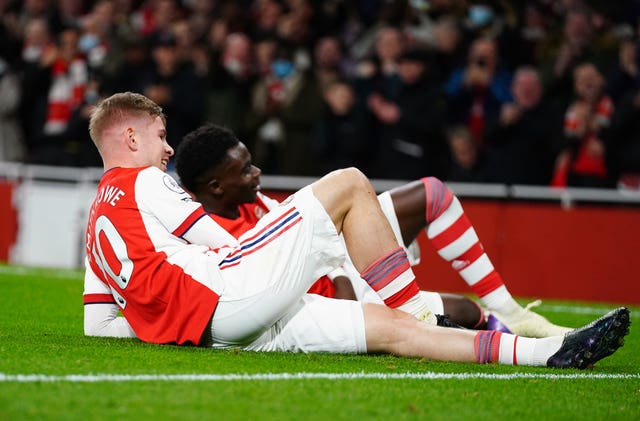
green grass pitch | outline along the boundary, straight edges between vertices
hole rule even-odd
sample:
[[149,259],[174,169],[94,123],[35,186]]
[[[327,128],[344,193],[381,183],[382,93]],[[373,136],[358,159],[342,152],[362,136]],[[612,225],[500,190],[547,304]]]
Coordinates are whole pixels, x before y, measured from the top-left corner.
[[[0,314],[0,420],[43,419],[144,419],[297,420],[306,419],[357,420],[368,419],[395,420],[509,419],[624,420],[640,419],[640,336],[636,331],[640,318],[640,308],[630,306],[633,325],[624,347],[589,370],[556,370],[541,368],[445,363],[385,356],[361,356],[310,354],[260,353],[151,345],[132,340],[83,337],[82,329],[82,276],[80,272],[0,266],[0,288],[3,310]],[[564,302],[545,302],[537,311],[559,323],[578,326],[586,323],[616,306],[611,304]]]

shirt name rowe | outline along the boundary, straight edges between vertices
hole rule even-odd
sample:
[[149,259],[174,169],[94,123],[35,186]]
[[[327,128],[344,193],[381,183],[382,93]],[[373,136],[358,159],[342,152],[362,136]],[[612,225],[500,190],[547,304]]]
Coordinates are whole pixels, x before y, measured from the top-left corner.
[[125,195],[125,192],[119,188],[108,185],[99,190],[97,198],[97,203],[105,202],[112,206],[116,206],[117,202]]

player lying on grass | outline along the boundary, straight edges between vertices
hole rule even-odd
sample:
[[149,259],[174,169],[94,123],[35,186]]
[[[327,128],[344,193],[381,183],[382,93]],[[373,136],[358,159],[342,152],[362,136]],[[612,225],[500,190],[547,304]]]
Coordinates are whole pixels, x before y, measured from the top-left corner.
[[[95,336],[137,337],[146,342],[252,350],[351,353],[390,353],[401,356],[453,361],[584,368],[609,355],[622,345],[629,326],[629,311],[624,308],[616,309],[589,325],[562,336],[534,339],[499,332],[452,329],[427,324],[419,320],[425,311],[405,250],[399,246],[367,178],[354,168],[333,172],[300,190],[262,219],[237,240],[213,221],[165,171],[173,151],[166,140],[165,117],[158,105],[140,94],[124,93],[114,95],[98,103],[90,119],[89,132],[102,158],[105,172],[90,210],[86,236],[86,252],[84,334]],[[389,306],[328,298],[305,293],[317,278],[340,266],[346,258],[341,233],[354,266]]]
[[[419,263],[420,253],[416,238],[423,229],[442,258],[447,260],[480,298],[482,302],[512,333],[530,337],[544,337],[563,334],[572,329],[555,325],[537,314],[522,308],[512,297],[490,260],[456,196],[438,179],[429,176],[383,193],[377,197],[399,243],[404,244],[411,263]],[[214,125],[205,125],[181,142],[176,154],[176,170],[183,185],[215,220],[219,224],[237,238],[257,223],[264,214],[278,205],[276,201],[260,193],[260,169],[252,164],[251,154],[242,142],[230,131]],[[475,302],[459,295],[424,292],[429,308],[436,314],[447,314],[455,323],[468,328],[482,329],[486,327],[483,311]],[[335,285],[325,276],[313,285],[309,292],[337,298],[352,298],[368,302],[381,302],[378,297],[359,276],[352,265],[346,265],[346,276],[332,276]]]

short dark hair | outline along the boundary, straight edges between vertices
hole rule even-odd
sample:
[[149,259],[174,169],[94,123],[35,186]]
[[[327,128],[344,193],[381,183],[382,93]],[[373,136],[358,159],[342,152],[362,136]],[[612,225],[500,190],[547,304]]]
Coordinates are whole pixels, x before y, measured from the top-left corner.
[[176,172],[183,186],[188,190],[195,193],[199,184],[207,180],[207,176],[213,172],[226,159],[228,150],[238,145],[240,141],[232,131],[228,128],[210,123],[207,123],[184,136],[177,148],[175,159]]

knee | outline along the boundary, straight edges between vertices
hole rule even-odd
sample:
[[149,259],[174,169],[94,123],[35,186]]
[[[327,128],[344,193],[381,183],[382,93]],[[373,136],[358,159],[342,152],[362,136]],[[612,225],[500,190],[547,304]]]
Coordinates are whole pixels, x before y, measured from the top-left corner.
[[349,211],[353,204],[358,202],[363,198],[364,194],[370,194],[377,203],[377,198],[370,183],[364,174],[358,169],[353,167],[333,171],[314,183],[312,185],[313,192],[329,213],[335,222],[340,220],[344,214]]
[[348,194],[350,198],[355,194],[369,191],[370,192],[374,192],[371,184],[369,180],[362,171],[355,167],[350,167],[338,170],[333,173],[337,178],[335,185],[335,187],[340,186],[343,193]]
[[340,176],[349,181],[350,184],[356,185],[364,183],[368,185],[369,181],[362,171],[355,167],[348,167],[337,171],[340,171]]
[[447,187],[443,182],[443,181],[436,177],[430,176],[428,177],[423,177],[421,180],[425,187],[425,189],[433,194],[437,194],[442,192],[446,192],[451,194],[450,190]]
[[425,217],[428,224],[440,216],[450,205],[454,199],[454,195],[442,181],[435,177],[426,177],[421,179],[425,187],[426,207],[426,213]]
[[433,176],[430,176],[421,178],[422,183],[436,183],[443,184],[442,180],[441,180],[437,177]]

